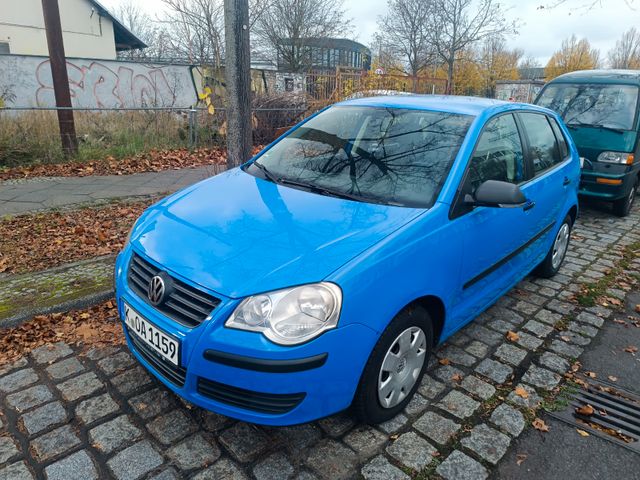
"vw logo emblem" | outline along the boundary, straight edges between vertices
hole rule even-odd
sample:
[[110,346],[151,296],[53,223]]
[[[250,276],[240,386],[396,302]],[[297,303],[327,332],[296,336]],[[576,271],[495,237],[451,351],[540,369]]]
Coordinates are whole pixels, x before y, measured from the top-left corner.
[[157,276],[152,277],[149,283],[148,290],[148,297],[150,301],[153,305],[159,305],[163,301],[165,294],[165,289],[166,289],[164,280],[160,276],[156,275]]

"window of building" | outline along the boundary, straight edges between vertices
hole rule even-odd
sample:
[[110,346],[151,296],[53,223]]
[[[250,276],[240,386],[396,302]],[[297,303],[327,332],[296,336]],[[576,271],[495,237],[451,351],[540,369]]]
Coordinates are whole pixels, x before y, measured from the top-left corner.
[[0,54],[9,54],[10,52],[10,47],[8,42],[0,42]]

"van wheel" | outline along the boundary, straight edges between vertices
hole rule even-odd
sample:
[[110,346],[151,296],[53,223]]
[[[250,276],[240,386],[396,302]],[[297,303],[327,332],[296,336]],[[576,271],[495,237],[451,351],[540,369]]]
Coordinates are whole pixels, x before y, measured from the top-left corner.
[[433,329],[429,313],[422,306],[414,305],[404,309],[395,317],[382,334],[375,346],[364,369],[352,406],[355,414],[365,423],[374,424],[382,423],[394,417],[405,408],[419,387],[431,353],[433,342]]
[[547,255],[541,264],[535,269],[534,274],[543,278],[550,278],[557,274],[562,264],[569,246],[572,226],[572,219],[570,215],[567,215],[563,221],[556,235],[553,243]]
[[613,202],[613,210],[614,214],[620,217],[624,217],[629,214],[633,205],[638,189],[640,182],[640,178],[638,178],[628,194],[625,198],[617,200]]

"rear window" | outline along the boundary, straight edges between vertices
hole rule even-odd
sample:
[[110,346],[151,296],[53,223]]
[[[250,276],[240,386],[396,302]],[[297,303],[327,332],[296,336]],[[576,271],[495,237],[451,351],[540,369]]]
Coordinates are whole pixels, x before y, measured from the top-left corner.
[[529,141],[529,150],[533,163],[534,171],[536,175],[552,167],[556,164],[561,162],[556,137],[553,131],[546,115],[529,113],[520,113],[519,115],[523,123],[526,134]]
[[591,126],[625,130],[633,130],[639,91],[638,86],[628,85],[598,84],[570,84],[558,83],[548,85],[541,94],[536,103],[541,106],[554,110],[560,114],[568,126]]

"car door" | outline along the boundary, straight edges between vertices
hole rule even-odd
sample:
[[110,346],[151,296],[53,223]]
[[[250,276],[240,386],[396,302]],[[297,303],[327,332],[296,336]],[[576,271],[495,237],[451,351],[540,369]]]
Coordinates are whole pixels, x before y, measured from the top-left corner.
[[551,238],[555,233],[555,227],[567,197],[567,190],[575,179],[572,179],[570,156],[566,141],[555,119],[543,113],[531,112],[519,112],[516,117],[524,134],[525,151],[533,177],[522,190],[530,202],[531,206],[526,213],[528,220],[528,235],[536,241],[531,242],[530,248],[523,252],[522,259],[526,269],[533,269],[547,254]]
[[473,195],[478,186],[488,180],[498,180],[520,185],[524,189],[530,176],[524,157],[524,150],[519,129],[513,114],[509,113],[491,118],[482,130],[460,186],[450,214],[452,230],[462,237],[464,246],[459,290],[456,301],[455,323],[469,321],[513,284],[520,273],[522,264],[518,252],[528,240],[529,230],[528,206],[506,208],[470,207],[464,203],[465,195]]

